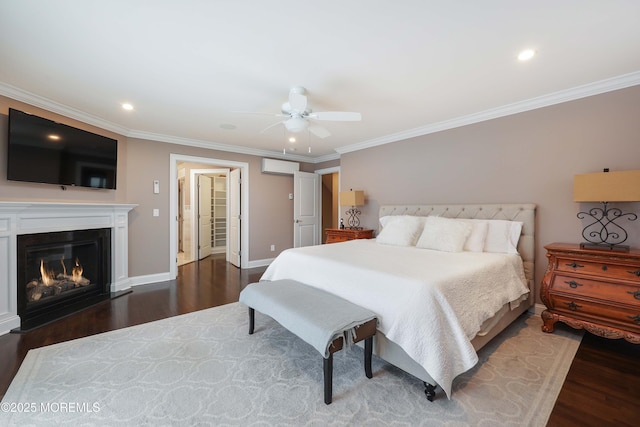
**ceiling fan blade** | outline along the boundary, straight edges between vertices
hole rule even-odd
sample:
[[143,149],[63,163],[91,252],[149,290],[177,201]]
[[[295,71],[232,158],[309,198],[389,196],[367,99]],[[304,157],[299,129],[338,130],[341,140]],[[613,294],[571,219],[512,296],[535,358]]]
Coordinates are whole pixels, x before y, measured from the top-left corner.
[[310,132],[319,138],[323,139],[324,138],[331,136],[331,133],[326,129],[320,126],[316,125],[310,125],[308,128]]
[[289,117],[291,116],[286,114],[280,113],[276,114],[272,113],[256,112],[248,111],[230,111],[231,113],[244,114],[263,115],[265,115],[273,117]]
[[305,111],[307,104],[307,97],[302,94],[297,92],[291,91],[289,95],[289,103],[291,107],[292,111],[303,112]]
[[320,120],[343,121],[361,121],[361,113],[355,112],[315,112],[308,115],[308,117],[313,119]]
[[283,121],[279,121],[270,125],[264,129],[259,132],[262,133],[263,133],[272,128],[280,124],[282,124],[286,121],[284,119]]

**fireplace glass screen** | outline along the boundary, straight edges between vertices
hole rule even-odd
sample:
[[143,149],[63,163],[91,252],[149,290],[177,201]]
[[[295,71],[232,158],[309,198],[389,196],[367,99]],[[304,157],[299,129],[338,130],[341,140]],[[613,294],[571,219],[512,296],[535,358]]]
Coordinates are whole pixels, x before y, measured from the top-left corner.
[[21,318],[21,329],[27,329],[48,322],[99,301],[110,295],[110,258],[111,246],[110,242],[111,230],[106,229],[45,233],[18,236],[18,292],[19,314]]

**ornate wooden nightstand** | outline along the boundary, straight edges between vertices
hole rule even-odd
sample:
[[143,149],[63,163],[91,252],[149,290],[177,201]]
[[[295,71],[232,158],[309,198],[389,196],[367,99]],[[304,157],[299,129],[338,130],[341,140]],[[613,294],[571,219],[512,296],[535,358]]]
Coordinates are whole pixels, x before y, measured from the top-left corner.
[[369,239],[373,238],[373,229],[326,229],[326,244],[332,243],[341,242],[358,239]]
[[546,246],[549,263],[542,282],[541,298],[547,308],[542,314],[544,332],[553,332],[555,322],[560,321],[578,329],[582,328],[594,334],[607,338],[622,338],[633,343],[640,344],[640,250],[634,249],[627,253],[587,249],[581,249],[579,245],[554,243]]

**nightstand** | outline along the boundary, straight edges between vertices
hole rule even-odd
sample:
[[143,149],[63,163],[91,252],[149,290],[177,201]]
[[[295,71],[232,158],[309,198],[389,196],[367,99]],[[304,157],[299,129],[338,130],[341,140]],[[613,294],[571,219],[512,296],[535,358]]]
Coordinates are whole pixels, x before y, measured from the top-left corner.
[[541,298],[547,308],[542,314],[544,332],[553,332],[555,322],[560,321],[578,329],[584,329],[596,335],[607,338],[622,338],[636,344],[640,344],[640,250],[634,249],[627,253],[588,249],[581,249],[579,245],[555,243],[545,247],[549,263],[542,282]]
[[326,244],[333,243],[359,239],[369,239],[373,238],[373,229],[326,229]]

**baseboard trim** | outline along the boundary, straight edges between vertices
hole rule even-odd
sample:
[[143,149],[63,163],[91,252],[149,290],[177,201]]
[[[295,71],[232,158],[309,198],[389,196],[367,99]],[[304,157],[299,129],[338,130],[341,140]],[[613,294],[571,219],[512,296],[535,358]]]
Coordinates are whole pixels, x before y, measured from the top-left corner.
[[248,268],[251,268],[262,267],[270,265],[275,259],[276,258],[272,258],[268,259],[264,259],[251,261],[248,262]]
[[[144,285],[172,280],[169,272],[163,272],[165,273],[160,273],[140,276],[130,277],[129,280],[130,287],[132,287]],[[120,290],[125,290],[123,289],[117,289]]]

